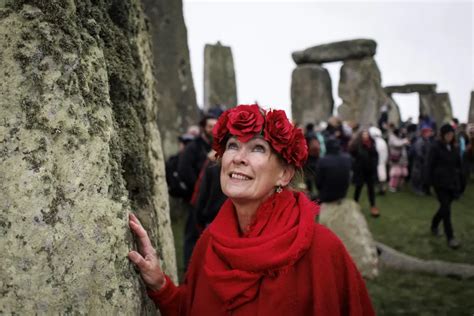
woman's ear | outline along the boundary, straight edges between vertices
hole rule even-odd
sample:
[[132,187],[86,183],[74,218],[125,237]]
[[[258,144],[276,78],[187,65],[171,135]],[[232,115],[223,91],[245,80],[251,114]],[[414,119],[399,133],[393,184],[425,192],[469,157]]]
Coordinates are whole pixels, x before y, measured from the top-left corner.
[[296,171],[295,172],[295,167],[292,165],[288,165],[288,164],[284,166],[283,167],[283,171],[281,175],[279,180],[279,184],[284,187],[288,185],[290,183],[294,176]]

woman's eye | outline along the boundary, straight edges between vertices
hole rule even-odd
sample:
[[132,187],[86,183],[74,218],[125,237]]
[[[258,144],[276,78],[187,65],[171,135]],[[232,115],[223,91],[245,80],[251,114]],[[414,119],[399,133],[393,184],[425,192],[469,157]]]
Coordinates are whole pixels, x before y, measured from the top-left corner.
[[229,142],[227,145],[226,149],[238,149],[238,145],[234,142]]
[[266,150],[264,146],[262,145],[255,145],[253,149],[253,150],[259,152],[263,152],[263,154]]

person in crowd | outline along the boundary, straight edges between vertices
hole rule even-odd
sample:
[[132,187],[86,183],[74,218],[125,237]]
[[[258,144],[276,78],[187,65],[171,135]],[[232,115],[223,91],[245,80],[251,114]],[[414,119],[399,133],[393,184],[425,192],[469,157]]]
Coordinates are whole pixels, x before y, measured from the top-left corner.
[[138,240],[138,251],[129,252],[129,259],[137,266],[148,289],[148,293],[163,315],[342,315],[375,315],[364,282],[342,243],[331,231],[314,221],[318,208],[304,193],[291,190],[290,184],[296,172],[301,169],[307,157],[307,149],[303,132],[291,124],[284,111],[278,110],[265,111],[257,105],[240,105],[223,113],[214,129],[214,147],[220,160],[221,168],[220,178],[222,190],[228,198],[213,221],[203,233],[197,244],[186,275],[184,284],[178,287],[161,270],[158,256],[141,224],[134,215],[130,215],[130,227]]
[[468,133],[468,137],[469,141],[467,144],[463,159],[463,165],[465,169],[466,179],[466,183],[469,181],[474,173],[474,124],[467,126]]
[[323,134],[325,138],[334,137],[336,137],[340,142],[341,147],[342,151],[343,151],[347,152],[348,146],[350,140],[350,136],[347,135],[344,130],[343,124],[339,118],[335,116],[331,116],[328,120],[326,129]]
[[216,163],[215,153],[212,149],[208,156],[208,163],[206,163],[201,172],[202,176],[201,183],[195,201],[195,208],[194,210],[198,227],[200,233],[213,221],[222,205],[227,198],[221,190],[220,179],[220,174],[221,168],[220,164]]
[[409,141],[405,136],[401,129],[396,128],[389,132],[389,174],[390,178],[389,185],[389,192],[396,192],[399,190],[408,174],[408,161],[407,148]]
[[178,166],[178,176],[184,183],[187,189],[187,193],[184,197],[184,199],[187,203],[188,213],[185,227],[184,242],[184,265],[186,269],[195,244],[199,236],[199,234],[195,220],[194,207],[191,203],[191,199],[194,191],[196,190],[195,185],[203,165],[207,158],[207,156],[211,149],[212,134],[212,130],[217,121],[215,117],[211,115],[206,115],[199,122],[200,132],[199,136],[189,143],[179,157]]
[[317,196],[316,177],[316,166],[320,157],[320,143],[315,133],[306,133],[305,138],[308,148],[308,158],[303,168],[305,185],[307,191],[310,199],[315,200]]
[[166,181],[168,186],[168,192],[170,196],[175,197],[182,197],[188,195],[188,190],[186,184],[179,178],[178,171],[179,156],[184,150],[187,144],[189,144],[196,137],[193,135],[188,133],[178,136],[178,153],[169,157],[166,161],[165,166]]
[[351,157],[346,153],[341,153],[339,140],[335,138],[329,138],[326,143],[327,154],[318,161],[316,168],[316,185],[319,193],[318,198],[321,203],[332,202],[342,200],[346,195],[349,187],[352,164]]
[[451,221],[451,203],[462,194],[463,189],[462,185],[463,181],[462,176],[462,163],[455,139],[455,129],[449,124],[445,124],[440,129],[439,139],[433,145],[430,151],[428,162],[429,178],[430,182],[433,186],[439,203],[439,207],[432,219],[431,226],[431,232],[435,235],[439,236],[438,226],[443,221],[444,231],[447,239],[448,247],[456,249],[460,246],[460,242],[455,238]]
[[375,141],[371,138],[367,129],[362,129],[356,136],[349,145],[349,151],[353,158],[353,182],[355,186],[354,200],[358,203],[364,183],[365,185],[366,183],[370,205],[370,212],[373,217],[378,217],[380,214],[379,210],[376,206],[374,186],[377,176],[378,154],[375,145]]
[[386,141],[382,137],[382,133],[380,129],[376,127],[370,127],[369,132],[370,136],[374,139],[375,143],[376,150],[378,155],[377,174],[378,193],[381,195],[385,195],[387,188],[387,172],[388,150],[388,146]]
[[426,163],[428,156],[430,148],[433,142],[432,138],[433,134],[432,128],[427,125],[421,128],[421,135],[415,141],[411,148],[413,158],[412,159],[412,164],[410,172],[410,176],[413,189],[416,194],[421,195],[430,194],[429,187],[426,182],[427,176],[427,170]]

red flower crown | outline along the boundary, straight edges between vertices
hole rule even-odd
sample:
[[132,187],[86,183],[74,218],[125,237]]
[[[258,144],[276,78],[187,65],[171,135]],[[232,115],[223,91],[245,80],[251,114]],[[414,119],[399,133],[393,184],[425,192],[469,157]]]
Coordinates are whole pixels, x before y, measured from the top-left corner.
[[282,156],[285,161],[299,168],[303,166],[307,158],[308,154],[307,144],[301,129],[295,127],[288,119],[283,110],[275,110],[265,111],[255,104],[250,105],[240,105],[236,107],[225,111],[219,118],[213,130],[213,148],[216,152],[216,157],[222,157],[226,147],[226,143],[230,135],[235,136],[241,142],[246,142],[257,135],[262,135],[275,151]]

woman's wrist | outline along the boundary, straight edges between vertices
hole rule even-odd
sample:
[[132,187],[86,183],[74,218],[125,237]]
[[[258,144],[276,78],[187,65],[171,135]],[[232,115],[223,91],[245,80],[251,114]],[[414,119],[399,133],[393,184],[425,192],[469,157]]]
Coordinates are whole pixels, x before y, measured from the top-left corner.
[[163,278],[161,283],[156,285],[148,285],[148,288],[153,291],[159,291],[165,287],[167,281],[164,273],[162,273]]

